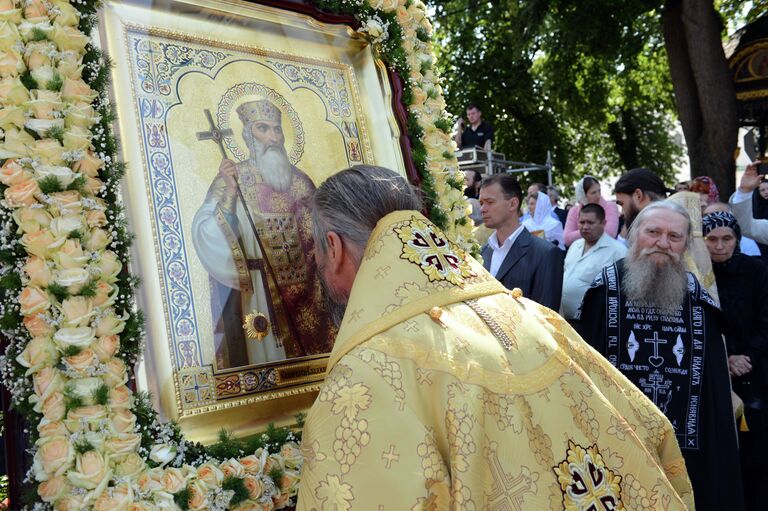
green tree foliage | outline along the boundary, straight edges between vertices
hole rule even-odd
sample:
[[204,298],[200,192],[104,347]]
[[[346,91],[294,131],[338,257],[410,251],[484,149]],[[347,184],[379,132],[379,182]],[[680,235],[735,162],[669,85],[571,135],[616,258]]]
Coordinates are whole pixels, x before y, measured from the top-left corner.
[[[461,116],[468,101],[479,103],[486,119],[494,123],[497,134],[496,147],[511,159],[544,162],[547,150],[553,150],[557,182],[567,183],[586,173],[602,176],[619,173],[634,166],[645,166],[670,179],[681,162],[682,150],[675,142],[673,133],[678,105],[675,99],[662,29],[662,13],[671,0],[516,0],[494,1],[462,0],[432,1],[436,20],[439,62],[445,80],[446,98],[450,111]],[[767,1],[718,0],[715,4],[724,20],[751,21],[768,11]]]
[[657,13],[644,2],[612,2],[609,11],[604,0],[529,0],[494,2],[452,0],[447,2],[432,2],[436,16],[438,58],[445,80],[446,98],[451,111],[461,116],[468,102],[476,102],[496,128],[496,147],[513,160],[544,162],[548,150],[552,150],[558,183],[569,183],[586,173],[601,176],[619,173],[628,168],[644,165],[666,176],[672,175],[682,153],[671,136],[674,125],[674,103]]

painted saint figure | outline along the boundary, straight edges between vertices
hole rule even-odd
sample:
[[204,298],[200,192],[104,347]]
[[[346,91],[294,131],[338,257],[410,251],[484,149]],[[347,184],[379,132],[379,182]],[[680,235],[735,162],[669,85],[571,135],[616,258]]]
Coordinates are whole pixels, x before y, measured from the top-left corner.
[[[286,151],[281,111],[267,99],[240,104],[236,111],[243,124],[243,138],[249,151],[249,158],[239,163],[224,159],[203,203],[193,219],[192,235],[197,254],[210,276],[216,364],[219,369],[329,352],[333,335],[322,301],[314,263],[309,200],[316,187],[306,174],[291,164]],[[238,183],[248,209],[238,197]]]

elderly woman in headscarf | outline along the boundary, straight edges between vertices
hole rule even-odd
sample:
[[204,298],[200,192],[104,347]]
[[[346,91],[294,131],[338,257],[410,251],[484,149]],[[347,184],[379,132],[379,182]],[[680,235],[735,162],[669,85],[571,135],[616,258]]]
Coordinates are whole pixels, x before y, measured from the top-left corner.
[[564,240],[566,246],[570,246],[573,242],[581,237],[579,230],[578,220],[581,207],[589,203],[599,204],[604,209],[606,220],[605,232],[611,237],[616,238],[619,226],[619,215],[618,208],[614,202],[606,200],[602,195],[600,182],[595,178],[591,176],[584,176],[575,186],[575,193],[577,204],[573,207],[569,209],[564,229]]
[[763,492],[768,485],[768,471],[763,467],[768,456],[768,268],[761,259],[742,255],[739,250],[740,228],[732,212],[719,211],[703,216],[703,234],[713,265],[721,306],[725,317],[728,363],[734,391],[744,402],[747,431],[740,432],[740,445],[743,477],[747,509],[764,509]]
[[525,219],[522,223],[531,234],[541,237],[551,242],[557,246],[562,250],[566,250],[563,241],[563,229],[562,225],[553,214],[554,209],[547,193],[543,192],[536,192],[528,197],[528,206],[530,217]]

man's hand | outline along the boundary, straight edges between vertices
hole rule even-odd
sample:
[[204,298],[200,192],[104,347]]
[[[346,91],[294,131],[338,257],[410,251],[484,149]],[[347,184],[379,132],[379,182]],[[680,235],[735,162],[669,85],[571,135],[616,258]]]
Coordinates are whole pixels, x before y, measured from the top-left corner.
[[757,168],[760,162],[754,162],[747,166],[745,171],[741,178],[739,186],[739,191],[745,193],[750,193],[758,187],[763,177],[757,172]]
[[235,162],[229,159],[223,159],[221,163],[218,171],[230,192],[234,193],[237,189],[237,183],[238,171]]
[[745,355],[732,355],[728,357],[729,373],[730,371],[731,376],[735,376],[739,377],[749,373],[752,369],[750,357]]
[[464,119],[461,117],[459,117],[456,122],[455,125],[455,130],[458,131],[462,130],[464,126]]

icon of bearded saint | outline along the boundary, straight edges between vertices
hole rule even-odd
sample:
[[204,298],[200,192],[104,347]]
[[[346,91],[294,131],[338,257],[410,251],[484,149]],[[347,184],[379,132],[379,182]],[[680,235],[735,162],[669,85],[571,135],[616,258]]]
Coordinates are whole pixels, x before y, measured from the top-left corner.
[[[316,188],[307,175],[290,163],[285,147],[281,111],[268,100],[259,100],[241,104],[236,111],[244,125],[243,134],[250,158],[239,163],[224,159],[203,203],[193,219],[192,235],[197,254],[210,276],[211,298],[216,364],[218,368],[242,366],[330,352],[334,335],[322,300],[313,253],[310,198]],[[238,184],[242,192],[248,212],[237,195]],[[256,228],[254,233],[249,214]]]

